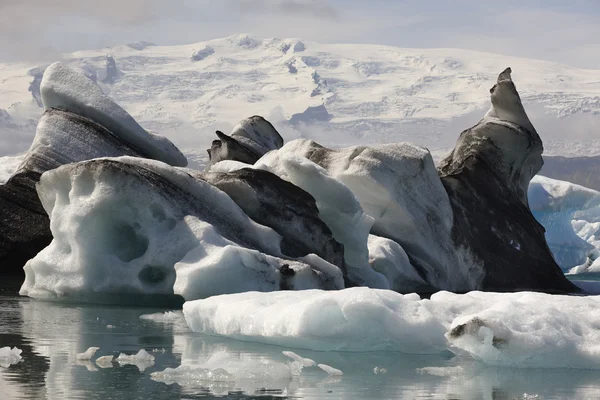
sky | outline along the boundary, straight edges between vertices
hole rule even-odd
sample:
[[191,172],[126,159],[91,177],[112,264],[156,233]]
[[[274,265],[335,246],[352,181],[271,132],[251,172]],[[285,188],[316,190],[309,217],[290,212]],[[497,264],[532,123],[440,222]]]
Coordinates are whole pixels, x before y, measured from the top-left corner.
[[478,0],[280,0],[55,0],[0,0],[0,61],[50,61],[59,58],[61,53],[84,49],[91,49],[143,40],[165,45],[194,43],[243,32],[262,37],[292,37],[329,43],[368,43],[420,48],[444,47],[471,49],[515,56],[549,60],[584,68],[600,69],[600,0],[506,0],[500,1]]

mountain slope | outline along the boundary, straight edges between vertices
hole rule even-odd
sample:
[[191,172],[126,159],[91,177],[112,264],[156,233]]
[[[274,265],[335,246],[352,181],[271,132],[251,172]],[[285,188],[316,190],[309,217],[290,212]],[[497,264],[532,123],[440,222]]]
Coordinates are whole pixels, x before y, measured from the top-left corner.
[[[81,68],[147,129],[158,131],[171,139],[194,160],[202,161],[216,128],[227,131],[239,120],[253,114],[260,114],[271,120],[287,140],[298,137],[313,138],[326,145],[335,146],[373,142],[408,141],[427,146],[439,155],[452,146],[459,133],[482,117],[488,104],[489,91],[498,72],[508,66],[513,67],[515,80],[531,119],[545,142],[546,154],[568,155],[600,155],[600,141],[595,140],[600,114],[600,70],[584,70],[554,63],[457,49],[410,49],[373,45],[323,44],[292,39],[260,39],[245,35],[234,36],[183,46],[122,46],[67,54],[64,59],[69,65]],[[0,120],[0,155],[26,150],[37,117],[42,112],[35,99],[35,78],[45,66],[22,63],[0,64],[0,109],[7,111]]]

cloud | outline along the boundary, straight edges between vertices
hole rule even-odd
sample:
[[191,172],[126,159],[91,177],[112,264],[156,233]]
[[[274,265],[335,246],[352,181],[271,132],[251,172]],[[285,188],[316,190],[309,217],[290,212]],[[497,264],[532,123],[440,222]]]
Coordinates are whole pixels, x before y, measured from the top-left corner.
[[245,13],[273,13],[291,16],[311,17],[329,19],[339,17],[338,11],[328,2],[324,0],[228,0],[228,5]]

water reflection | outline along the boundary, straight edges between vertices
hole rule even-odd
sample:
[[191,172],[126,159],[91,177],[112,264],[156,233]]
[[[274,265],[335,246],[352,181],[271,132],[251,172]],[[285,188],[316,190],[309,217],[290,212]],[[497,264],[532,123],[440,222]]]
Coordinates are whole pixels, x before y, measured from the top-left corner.
[[[351,353],[294,351],[302,356],[342,370],[345,374],[340,377],[330,376],[317,367],[306,367],[298,377],[281,374],[291,360],[282,353],[283,348],[192,334],[182,320],[160,323],[138,319],[140,315],[158,311],[147,308],[63,305],[36,301],[12,296],[0,297],[0,346],[16,346],[22,350],[23,362],[0,370],[0,392],[4,399],[159,399],[202,398],[221,396],[232,398],[276,398],[287,397],[313,399],[429,398],[434,399],[505,399],[522,398],[527,394],[546,399],[586,399],[596,397],[600,387],[597,371],[571,370],[524,370],[485,368],[466,357],[446,355],[428,356],[413,356],[396,353]],[[175,380],[169,384],[153,380],[150,373],[183,365],[199,365],[214,360],[215,354],[241,368],[256,368],[257,363],[280,369],[259,378],[249,379],[243,374],[225,383],[192,378]],[[142,372],[136,365],[103,364],[103,369],[94,361],[98,356],[136,353],[142,347],[155,356],[155,363]],[[101,347],[91,362],[76,361],[75,355],[92,346]]]

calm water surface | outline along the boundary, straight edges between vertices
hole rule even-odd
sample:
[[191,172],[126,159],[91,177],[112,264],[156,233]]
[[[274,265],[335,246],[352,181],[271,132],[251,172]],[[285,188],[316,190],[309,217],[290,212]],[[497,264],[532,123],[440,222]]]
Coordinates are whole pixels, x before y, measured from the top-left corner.
[[[23,298],[9,292],[0,293],[0,347],[15,346],[23,350],[21,363],[0,369],[0,399],[123,399],[274,398],[321,399],[600,399],[600,373],[596,371],[574,370],[525,370],[486,368],[464,357],[450,355],[414,356],[391,352],[363,353],[314,352],[303,350],[293,350],[298,354],[343,370],[343,377],[331,377],[316,367],[305,368],[301,375],[290,379],[269,379],[222,382],[199,381],[167,384],[152,380],[150,374],[171,367],[202,362],[217,352],[226,352],[242,360],[265,360],[282,363],[290,361],[282,353],[282,348],[194,334],[182,322],[160,323],[140,319],[139,315],[166,310],[154,308],[56,304]],[[112,364],[109,368],[100,368],[95,363],[76,361],[75,355],[92,346],[101,347],[96,356],[136,353],[141,347],[153,353],[156,362],[142,371],[135,365]],[[425,367],[438,367],[434,375],[417,371]]]

